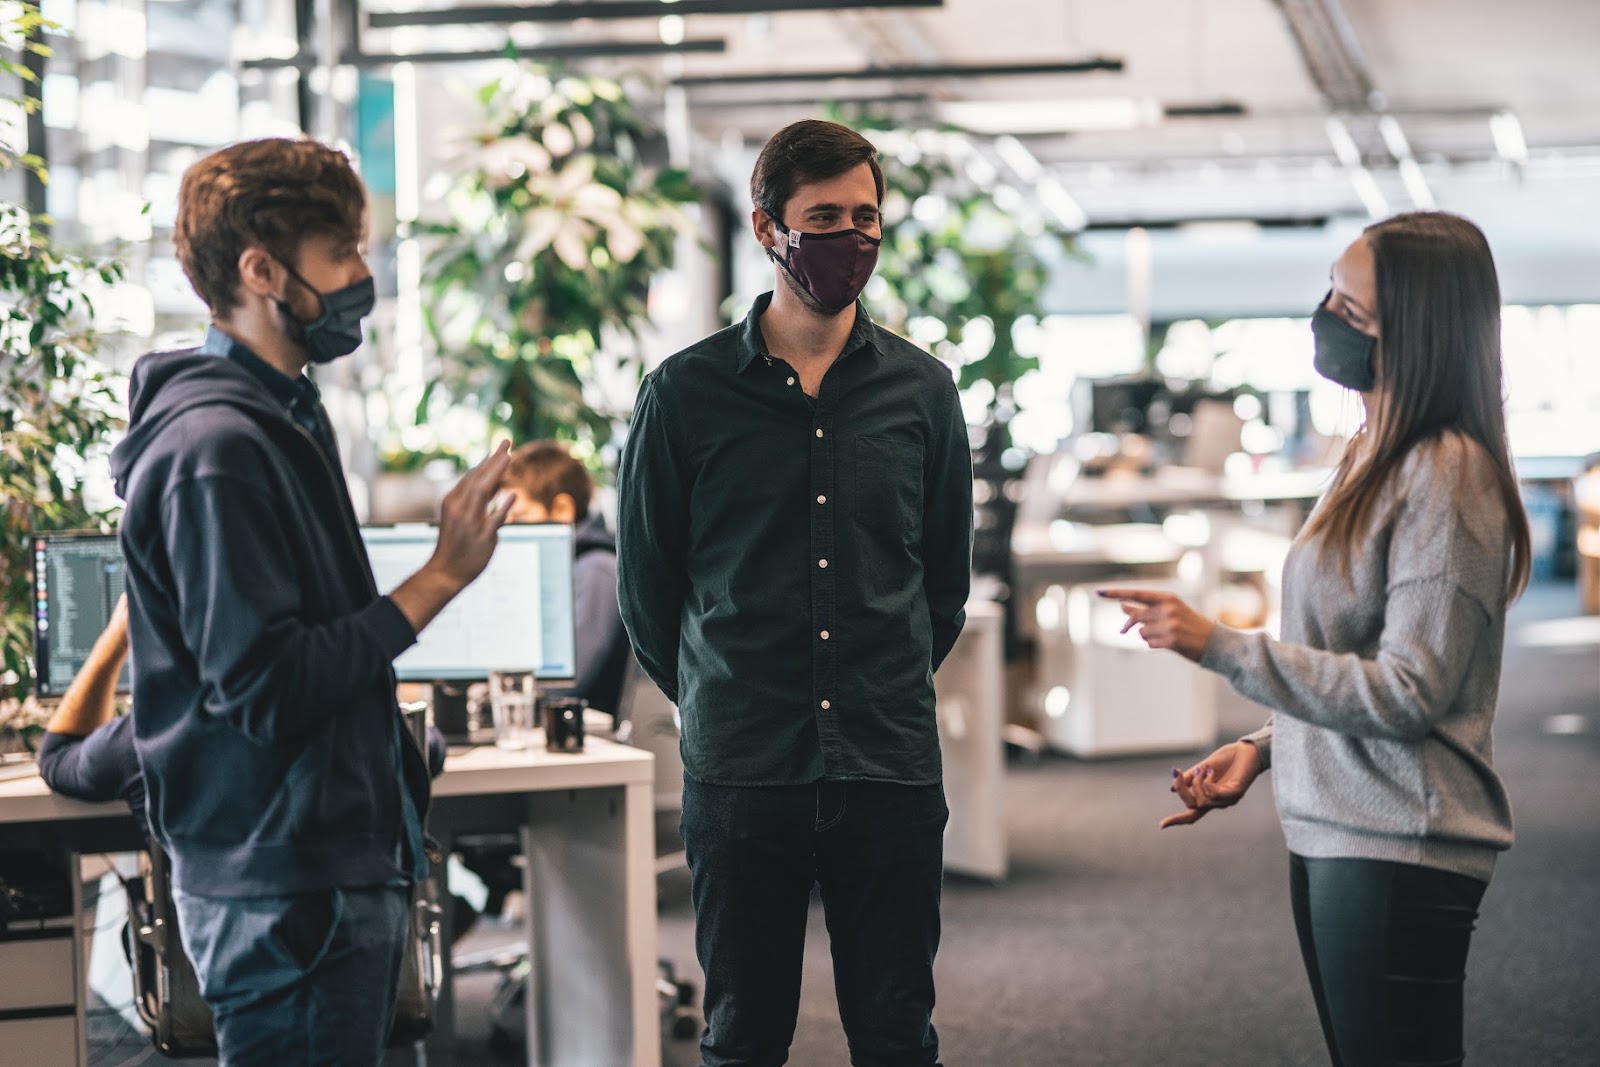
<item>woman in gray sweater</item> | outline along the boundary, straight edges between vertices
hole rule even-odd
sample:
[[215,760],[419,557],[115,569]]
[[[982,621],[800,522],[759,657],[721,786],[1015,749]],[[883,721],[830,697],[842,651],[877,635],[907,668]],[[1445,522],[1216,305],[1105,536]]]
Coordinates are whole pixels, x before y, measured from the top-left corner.
[[1509,458],[1502,403],[1499,288],[1490,249],[1476,225],[1447,213],[1403,214],[1371,226],[1334,262],[1332,290],[1312,319],[1317,371],[1362,396],[1367,418],[1284,563],[1281,640],[1216,625],[1170,594],[1108,588],[1150,647],[1173,650],[1226,678],[1240,693],[1275,710],[1266,727],[1211,754],[1172,782],[1187,809],[1162,821],[1162,827],[1194,823],[1211,810],[1236,804],[1263,770],[1275,768],[1276,799],[1291,857],[1291,899],[1301,947],[1332,1062],[1338,1067],[1462,1062],[1462,987],[1471,931],[1498,853],[1512,844],[1511,806],[1491,763],[1491,737],[1509,601],[1527,584],[1530,535]]

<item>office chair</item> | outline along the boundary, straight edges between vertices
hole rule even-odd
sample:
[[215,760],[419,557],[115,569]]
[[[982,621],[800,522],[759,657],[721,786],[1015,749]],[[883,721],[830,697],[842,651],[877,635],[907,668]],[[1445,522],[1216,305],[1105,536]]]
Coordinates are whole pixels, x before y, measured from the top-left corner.
[[[171,889],[170,863],[163,850],[153,842],[139,857],[139,876],[125,880],[130,916],[124,935],[133,977],[134,1005],[157,1051],[175,1058],[217,1056],[212,1013],[201,995],[198,979],[182,947]],[[407,1046],[427,1036],[434,1029],[436,992],[442,981],[443,955],[439,906],[434,880],[429,877],[414,887],[409,946],[402,962],[390,1047]]]

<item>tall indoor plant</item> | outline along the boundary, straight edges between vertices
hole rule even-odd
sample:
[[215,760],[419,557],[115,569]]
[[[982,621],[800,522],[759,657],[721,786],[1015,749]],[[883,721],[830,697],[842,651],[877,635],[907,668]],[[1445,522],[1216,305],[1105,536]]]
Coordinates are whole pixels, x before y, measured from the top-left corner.
[[[427,323],[440,355],[439,379],[450,400],[479,406],[492,425],[520,440],[551,437],[602,446],[621,412],[602,410],[584,387],[592,359],[605,346],[635,344],[646,321],[650,281],[673,264],[675,243],[687,223],[681,208],[701,195],[685,171],[649,165],[645,152],[659,141],[617,81],[522,66],[480,90],[485,126],[475,137],[465,171],[448,197],[450,222],[425,228],[438,239],[427,264]],[[421,422],[434,399],[431,388],[417,411]]]
[[[0,201],[0,726],[12,718],[32,691],[30,532],[106,525],[111,516],[95,510],[85,498],[81,474],[85,463],[121,424],[119,382],[95,358],[100,339],[93,322],[92,289],[121,281],[123,269],[115,261],[77,256],[59,250],[21,206]],[[13,47],[38,48],[37,32],[46,25],[34,8],[18,7],[0,27],[0,38]],[[0,168],[24,167],[44,178],[42,160],[7,150],[0,154]],[[34,77],[19,64],[0,59],[0,68],[25,80]]]

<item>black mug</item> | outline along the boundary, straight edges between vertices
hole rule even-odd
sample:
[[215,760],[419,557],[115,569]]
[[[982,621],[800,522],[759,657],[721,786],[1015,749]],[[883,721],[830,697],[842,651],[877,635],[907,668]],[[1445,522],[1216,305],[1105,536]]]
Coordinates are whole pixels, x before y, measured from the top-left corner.
[[541,718],[545,733],[547,751],[556,752],[578,753],[583,751],[585,738],[584,717],[587,701],[579,697],[549,697],[540,700]]

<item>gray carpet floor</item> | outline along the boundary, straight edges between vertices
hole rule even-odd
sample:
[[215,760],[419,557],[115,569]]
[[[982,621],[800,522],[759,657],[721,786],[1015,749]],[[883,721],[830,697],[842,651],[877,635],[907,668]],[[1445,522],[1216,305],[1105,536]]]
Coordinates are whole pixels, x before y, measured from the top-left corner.
[[[946,1064],[956,1067],[1144,1066],[1174,1063],[1288,1065],[1325,1063],[1317,1020],[1296,947],[1287,896],[1287,860],[1266,777],[1239,808],[1214,814],[1195,827],[1158,832],[1156,822],[1176,804],[1165,786],[1179,757],[1089,762],[1054,759],[1013,763],[1007,784],[1011,875],[997,886],[952,877],[945,886],[936,1019]],[[1514,1067],[1600,1064],[1600,618],[1577,618],[1575,591],[1569,584],[1536,588],[1514,609],[1497,728],[1497,762],[1516,805],[1517,845],[1503,860],[1487,896],[1469,964],[1467,1036],[1470,1064]],[[821,906],[814,903],[807,944],[801,1015],[790,1062],[801,1067],[832,1067],[850,1062],[837,1017]],[[698,983],[686,876],[672,874],[661,880],[661,952]],[[461,1064],[494,1062],[485,1045],[492,981],[475,977],[461,987]],[[166,1062],[127,1036],[95,1046],[91,1062],[108,1065]],[[1258,724],[1254,710],[1231,703],[1223,715],[1223,734],[1237,734]],[[666,1067],[698,1065],[694,1041],[667,1043]],[[393,1055],[390,1063],[441,1062]]]

